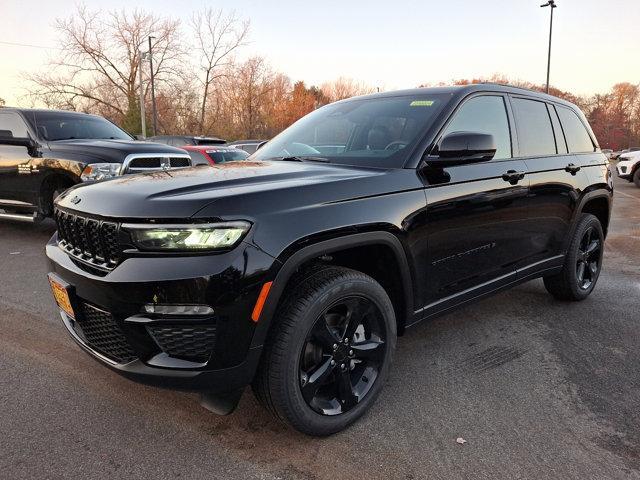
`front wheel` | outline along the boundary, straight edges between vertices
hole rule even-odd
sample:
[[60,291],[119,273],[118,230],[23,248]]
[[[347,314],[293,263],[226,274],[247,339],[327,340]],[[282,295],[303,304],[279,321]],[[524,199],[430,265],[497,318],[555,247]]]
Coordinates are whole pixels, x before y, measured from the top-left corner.
[[309,435],[325,436],[342,430],[362,416],[373,404],[387,377],[396,343],[396,322],[392,304],[384,289],[372,278],[360,272],[338,267],[329,267],[310,272],[287,296],[278,312],[253,386],[254,391],[259,401],[279,418],[289,423],[298,430]]
[[640,188],[640,167],[638,168],[637,168],[633,175],[633,181],[636,186]]
[[562,300],[577,301],[585,299],[594,289],[601,270],[604,248],[604,237],[601,224],[596,216],[589,214],[582,214],[574,233],[567,253],[562,271],[556,275],[544,277],[544,284],[548,292],[558,299]]

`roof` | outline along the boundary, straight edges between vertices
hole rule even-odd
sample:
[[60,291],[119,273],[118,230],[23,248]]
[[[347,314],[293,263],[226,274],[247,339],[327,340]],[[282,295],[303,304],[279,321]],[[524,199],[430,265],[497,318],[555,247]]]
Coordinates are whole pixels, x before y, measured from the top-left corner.
[[167,137],[176,138],[190,139],[203,140],[216,141],[220,141],[224,142],[225,140],[217,137],[209,136],[194,135],[166,134],[162,134],[160,135],[156,135],[148,138],[156,138],[169,138]]
[[228,143],[228,145],[233,145],[252,144],[257,144],[261,143],[266,142],[266,140],[252,139],[249,139],[245,140],[238,140],[231,142]]
[[200,145],[188,145],[180,146],[179,148],[189,151],[200,151],[198,152],[217,150],[231,150],[234,148],[226,144],[202,144]]
[[464,96],[476,92],[498,92],[516,94],[523,94],[543,100],[574,106],[572,103],[561,98],[534,90],[505,84],[487,82],[467,85],[458,85],[435,87],[425,87],[385,92],[377,93],[350,98],[342,101],[348,101],[354,99],[381,98],[387,97],[436,94],[447,94]]
[[47,113],[68,114],[77,115],[98,116],[98,115],[75,111],[70,110],[52,109],[44,109],[40,108],[34,109],[29,108],[7,107],[1,107],[0,111],[11,111],[23,113],[29,113],[27,112],[38,113]]

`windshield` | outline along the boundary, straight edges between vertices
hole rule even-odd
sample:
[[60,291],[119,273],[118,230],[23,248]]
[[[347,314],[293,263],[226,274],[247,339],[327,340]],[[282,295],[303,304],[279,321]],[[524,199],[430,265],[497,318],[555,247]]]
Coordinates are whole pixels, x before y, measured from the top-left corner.
[[358,99],[327,105],[304,117],[270,141],[251,157],[255,160],[268,160],[286,157],[299,157],[303,161],[307,156],[309,160],[321,160],[337,163],[369,166],[402,167],[413,147],[420,139],[444,104],[451,97],[446,94],[434,94]]
[[109,139],[132,140],[131,136],[104,118],[100,117],[83,114],[78,114],[63,112],[34,112],[28,116],[39,135],[48,141],[66,140],[73,139]]
[[248,153],[242,150],[236,149],[230,149],[226,150],[209,151],[207,152],[213,159],[216,164],[220,163],[224,163],[232,161],[238,161],[245,160],[249,155]]

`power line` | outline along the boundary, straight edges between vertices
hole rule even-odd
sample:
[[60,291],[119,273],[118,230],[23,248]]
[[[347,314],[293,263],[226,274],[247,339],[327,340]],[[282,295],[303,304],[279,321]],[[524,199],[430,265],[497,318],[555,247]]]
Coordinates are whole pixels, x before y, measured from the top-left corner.
[[0,44],[12,46],[36,48],[48,50],[54,49],[56,50],[60,50],[60,48],[56,47],[50,47],[38,45],[18,43],[14,42],[0,41]]

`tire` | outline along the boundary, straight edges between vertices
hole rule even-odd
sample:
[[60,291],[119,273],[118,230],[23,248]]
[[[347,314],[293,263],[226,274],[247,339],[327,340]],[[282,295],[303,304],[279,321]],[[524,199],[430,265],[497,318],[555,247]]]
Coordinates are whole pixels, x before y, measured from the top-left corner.
[[588,297],[595,287],[601,271],[604,247],[604,237],[601,224],[595,215],[588,214],[582,214],[576,227],[568,249],[562,271],[555,275],[544,277],[544,284],[548,292],[552,294],[556,299],[567,301],[581,301]]
[[636,168],[632,178],[633,178],[633,182],[636,186],[636,187],[640,188],[640,167],[638,168]]
[[[262,358],[252,385],[255,394],[260,403],[278,418],[302,433],[314,436],[326,436],[342,430],[360,418],[374,403],[387,378],[396,344],[396,321],[392,304],[384,289],[372,278],[360,272],[340,267],[329,266],[312,270],[291,282],[292,290],[285,293],[285,298],[278,309],[268,336]],[[360,360],[360,354],[372,355],[373,351],[375,359]]]

